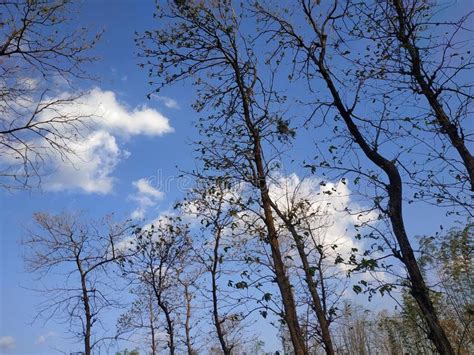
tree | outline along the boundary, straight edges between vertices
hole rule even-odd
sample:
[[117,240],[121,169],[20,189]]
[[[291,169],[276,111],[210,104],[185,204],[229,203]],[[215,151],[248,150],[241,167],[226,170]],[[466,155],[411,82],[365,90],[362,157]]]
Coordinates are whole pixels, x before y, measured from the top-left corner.
[[48,159],[53,155],[58,155],[63,159],[74,153],[71,143],[81,136],[86,128],[88,116],[79,110],[64,110],[75,102],[82,94],[68,92],[77,81],[90,78],[85,69],[85,64],[95,59],[88,54],[100,36],[90,36],[86,27],[74,28],[71,14],[74,10],[73,2],[63,0],[51,2],[22,0],[13,2],[3,1],[0,5],[2,16],[2,31],[0,43],[0,184],[7,188],[17,188],[30,187],[36,179],[41,177]]
[[142,285],[151,291],[161,313],[164,317],[165,327],[168,338],[168,347],[171,355],[175,354],[177,345],[175,323],[180,299],[178,277],[185,264],[189,252],[190,242],[187,225],[182,224],[179,217],[166,217],[145,228],[137,228],[134,233],[134,237],[128,241],[126,248],[135,251],[129,258],[120,259],[123,275],[129,278],[138,285]]
[[[472,57],[462,58],[460,63],[456,63],[452,66],[450,59],[460,54],[449,49],[457,44],[453,41],[445,44],[435,52],[430,52],[429,47],[433,43],[426,45],[416,29],[429,23],[425,20],[420,22],[420,17],[425,17],[431,15],[429,5],[422,2],[415,1],[405,4],[399,0],[394,0],[390,5],[395,12],[395,22],[396,37],[400,46],[404,51],[405,58],[404,62],[409,65],[408,70],[402,70],[412,77],[417,86],[414,86],[413,91],[425,97],[435,118],[435,123],[438,127],[438,132],[446,136],[461,158],[468,176],[466,180],[470,183],[471,191],[474,191],[474,158],[467,146],[465,132],[461,124],[466,113],[466,109],[472,96],[471,91],[471,85],[462,83],[460,76],[471,71],[473,67]],[[450,31],[451,38],[455,37],[457,31],[461,30],[469,16],[469,14],[459,21],[451,24],[454,29]],[[428,58],[436,55],[438,53],[444,53],[440,65],[434,68],[429,68],[431,64]],[[450,96],[452,92],[460,101],[457,108],[452,106]]]
[[[287,256],[293,260],[291,251],[296,249],[299,259],[294,261],[297,272],[301,271],[307,292],[311,300],[308,305],[317,317],[317,326],[312,332],[306,331],[307,344],[309,338],[316,338],[319,344],[323,346],[327,354],[333,354],[335,350],[330,331],[330,324],[335,317],[338,299],[344,290],[344,282],[336,275],[341,272],[332,270],[337,262],[336,251],[338,247],[337,240],[327,240],[325,236],[331,224],[331,211],[334,207],[322,198],[318,199],[318,195],[332,195],[338,193],[334,186],[329,186],[325,190],[322,186],[320,192],[312,190],[305,192],[305,181],[298,182],[293,186],[283,179],[281,181],[275,180],[270,188],[273,209],[278,216],[280,229],[287,230],[290,249]],[[335,279],[339,289],[329,287],[329,283]],[[307,331],[310,326],[308,321],[306,325]],[[281,237],[286,236],[282,230]],[[335,303],[331,305],[331,298]]]
[[278,124],[285,126],[285,121],[269,112],[269,105],[279,99],[272,89],[271,81],[268,85],[259,77],[252,48],[239,27],[241,18],[232,7],[230,1],[220,2],[209,7],[206,3],[192,3],[177,1],[158,7],[156,16],[163,21],[173,19],[173,25],[156,30],[146,32],[136,40],[140,50],[140,56],[145,59],[144,67],[148,66],[150,78],[160,80],[159,85],[168,85],[178,81],[200,76],[197,82],[201,91],[201,96],[194,106],[200,111],[207,107],[218,109],[217,113],[210,115],[209,120],[203,120],[200,129],[204,136],[210,137],[211,141],[203,144],[199,147],[205,155],[204,162],[206,168],[223,171],[228,170],[228,175],[233,175],[251,185],[259,195],[258,199],[264,212],[263,220],[267,230],[267,240],[270,247],[273,265],[284,308],[283,316],[289,328],[296,354],[306,354],[301,334],[293,292],[282,257],[271,204],[268,193],[268,168],[264,152],[263,144],[271,135],[275,136]]
[[[393,0],[391,1],[354,4],[354,18],[360,19],[353,29],[353,35],[373,49],[371,55],[355,59],[358,65],[366,69],[362,79],[377,82],[379,94],[386,96],[392,104],[393,118],[402,129],[400,148],[410,146],[412,161],[404,163],[405,168],[410,170],[409,178],[413,181],[412,188],[416,189],[413,199],[427,201],[448,206],[459,214],[459,206],[472,215],[472,202],[469,191],[473,189],[474,159],[469,149],[473,133],[468,123],[470,118],[472,101],[472,85],[467,78],[473,70],[473,58],[466,38],[471,12],[455,20],[445,11],[451,8],[433,2],[414,0],[407,1]],[[399,112],[401,106],[405,112]]]
[[156,323],[159,316],[159,311],[155,302],[155,298],[151,289],[145,285],[142,285],[131,291],[137,298],[133,302],[129,310],[120,316],[117,323],[117,332],[121,335],[128,333],[134,334],[138,332],[143,331],[149,340],[150,349],[151,355],[157,355],[158,345],[157,335],[159,331],[159,324]]
[[69,330],[83,343],[85,355],[91,355],[93,349],[101,342],[115,337],[100,335],[95,329],[102,324],[101,317],[104,312],[113,307],[117,307],[118,303],[113,294],[113,289],[109,278],[113,264],[125,256],[118,248],[118,244],[133,227],[128,222],[119,224],[113,222],[110,217],[97,221],[89,221],[79,215],[70,214],[52,215],[44,213],[35,213],[34,219],[38,228],[30,231],[28,237],[22,242],[26,249],[25,259],[27,271],[36,274],[40,278],[57,276],[61,283],[57,286],[49,287],[38,290],[45,295],[45,300],[40,306],[37,318],[56,319],[62,323],[69,325]]
[[[221,349],[224,355],[229,355],[233,353],[241,335],[238,327],[232,327],[232,322],[235,322],[235,313],[226,311],[222,305],[222,298],[227,305],[233,297],[224,293],[219,282],[223,275],[223,265],[229,255],[228,250],[233,246],[227,235],[236,228],[235,213],[235,205],[238,204],[239,198],[229,188],[225,180],[207,181],[201,177],[197,180],[195,189],[193,188],[186,201],[183,202],[183,212],[199,220],[201,227],[201,238],[200,242],[195,241],[193,249],[198,265],[202,265],[203,273],[208,273],[210,280],[210,290],[204,290],[211,294],[212,320]],[[230,307],[233,311],[238,305],[230,303]]]
[[[325,86],[330,99],[317,98],[316,110],[320,110],[325,117],[328,109],[333,110],[342,121],[350,138],[345,144],[357,146],[365,157],[385,175],[385,181],[375,173],[360,173],[368,178],[383,191],[387,200],[386,205],[382,205],[382,197],[376,196],[373,202],[390,221],[393,234],[397,242],[397,247],[391,251],[405,266],[407,270],[410,290],[418,305],[430,329],[430,335],[440,353],[453,354],[453,349],[440,323],[423,276],[411,245],[405,225],[403,214],[403,182],[397,153],[393,158],[387,148],[385,153],[383,147],[385,141],[381,140],[381,131],[390,130],[390,126],[386,127],[383,102],[381,114],[378,110],[380,106],[374,108],[368,121],[360,118],[370,115],[366,112],[367,104],[360,113],[360,102],[371,100],[370,92],[364,91],[365,81],[355,76],[354,80],[341,80],[334,56],[342,59],[349,54],[339,49],[350,39],[343,36],[339,24],[349,16],[349,3],[341,6],[336,1],[330,7],[321,6],[316,2],[300,0],[291,16],[283,16],[273,9],[257,5],[257,10],[264,21],[269,24],[268,35],[277,40],[276,54],[286,50],[295,64],[301,65],[301,72],[308,81],[310,90],[317,80]],[[301,18],[310,26],[303,30],[293,23],[292,18]],[[353,84],[352,93],[345,95],[348,84]],[[356,169],[348,168],[347,170],[360,172],[365,170],[360,166]],[[340,34],[340,36],[329,36],[330,30]],[[327,167],[332,165],[325,161],[319,166]],[[337,160],[335,165],[342,164],[341,160]]]

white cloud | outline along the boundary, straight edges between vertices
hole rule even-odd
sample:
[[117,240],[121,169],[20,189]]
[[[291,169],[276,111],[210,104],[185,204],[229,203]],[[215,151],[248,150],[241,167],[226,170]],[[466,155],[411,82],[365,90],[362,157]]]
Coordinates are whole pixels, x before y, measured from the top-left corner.
[[[275,178],[273,183],[269,187],[271,197],[276,203],[280,210],[285,212],[292,211],[305,220],[308,228],[315,231],[314,238],[316,243],[327,247],[327,251],[333,258],[338,254],[346,255],[350,253],[351,249],[360,247],[353,237],[353,226],[368,222],[376,217],[374,213],[347,213],[348,207],[353,211],[363,210],[351,201],[351,192],[347,184],[340,182],[323,182],[319,179],[315,178],[300,179],[295,173],[288,176],[280,176]],[[332,245],[337,245],[336,249],[331,248]]]
[[[112,92],[95,88],[91,92],[72,104],[61,107],[60,113],[70,116],[80,115],[84,117],[88,128],[87,133],[68,145],[78,154],[65,157],[54,155],[48,165],[48,174],[43,180],[45,189],[52,191],[74,190],[78,189],[88,193],[95,193],[106,194],[112,191],[114,183],[113,173],[119,162],[131,155],[120,147],[120,138],[128,139],[136,135],[160,136],[174,131],[166,117],[156,110],[143,106],[131,109],[117,100],[116,95]],[[45,114],[55,114],[53,111]]]
[[11,336],[4,336],[0,337],[0,349],[7,350],[13,349],[15,346],[15,339]]
[[163,197],[164,193],[151,185],[149,181],[143,178],[138,180],[137,180],[132,183],[136,191],[135,194],[130,197],[133,200],[137,202],[138,206],[131,214],[131,218],[141,219],[145,217],[147,210],[155,206]]
[[88,193],[96,193],[105,194],[112,191],[114,179],[112,175],[115,168],[121,160],[129,154],[125,151],[121,150],[118,145],[114,136],[107,132],[103,131],[97,131],[86,137],[84,141],[75,143],[73,148],[77,154],[69,157],[69,160],[64,161],[59,157],[54,157],[52,164],[53,173],[46,178],[45,185],[45,189],[52,191],[60,191],[70,189],[80,189]]
[[153,95],[152,97],[163,103],[167,108],[174,109],[180,109],[180,107],[176,100],[173,99],[165,96]]
[[46,343],[47,340],[52,337],[56,335],[57,334],[51,331],[47,333],[39,336],[36,341],[36,344],[40,345]]
[[81,112],[85,115],[92,115],[93,124],[109,132],[126,136],[137,135],[160,136],[164,134],[173,132],[173,128],[171,127],[168,119],[159,112],[145,106],[140,106],[131,110],[123,104],[117,101],[116,95],[110,91],[103,91],[97,88],[80,100],[80,104]]

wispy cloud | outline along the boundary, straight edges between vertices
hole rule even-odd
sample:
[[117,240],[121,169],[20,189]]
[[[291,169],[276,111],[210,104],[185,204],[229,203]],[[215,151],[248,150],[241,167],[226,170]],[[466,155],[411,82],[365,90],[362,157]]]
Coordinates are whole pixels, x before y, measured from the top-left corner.
[[165,105],[165,107],[172,109],[180,109],[180,107],[176,100],[173,99],[169,97],[156,95],[153,95],[153,98],[157,98],[156,99],[161,102]]
[[36,344],[40,345],[46,343],[46,341],[50,338],[55,336],[57,334],[51,331],[47,333],[39,336],[36,341]]
[[158,202],[164,197],[164,193],[158,189],[152,186],[149,180],[143,178],[138,180],[137,180],[132,183],[135,189],[135,194],[129,197],[133,200],[136,201],[138,205],[136,209],[132,212],[131,217],[135,219],[143,219],[147,211],[151,208],[157,205]]
[[70,148],[77,154],[66,157],[62,156],[53,156],[49,164],[49,173],[43,181],[45,190],[55,191],[74,190],[81,190],[87,193],[93,193],[106,194],[112,191],[115,180],[113,176],[115,169],[122,160],[131,155],[120,147],[120,139],[129,139],[135,136],[161,136],[174,131],[167,117],[155,110],[142,105],[133,109],[118,101],[114,92],[94,88],[91,92],[72,104],[62,108],[64,114],[84,116],[89,130],[85,136],[77,137],[76,141],[70,143]]
[[11,336],[1,336],[0,339],[0,349],[5,350],[9,350],[14,348],[15,346],[15,339]]

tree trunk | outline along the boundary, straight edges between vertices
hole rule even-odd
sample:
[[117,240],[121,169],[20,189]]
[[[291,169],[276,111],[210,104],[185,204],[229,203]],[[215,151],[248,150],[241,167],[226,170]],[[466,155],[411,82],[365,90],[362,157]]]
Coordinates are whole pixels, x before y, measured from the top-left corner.
[[284,310],[284,318],[287,324],[294,349],[296,355],[306,355],[307,351],[304,345],[304,340],[299,323],[291,284],[287,275],[281,252],[272,212],[271,203],[264,173],[263,164],[260,153],[260,141],[257,139],[254,150],[257,164],[257,171],[259,175],[259,180],[260,190],[266,225],[268,233],[268,239],[271,249],[271,253],[275,271],[276,278],[283,302]]
[[188,285],[184,285],[185,298],[186,304],[186,316],[185,327],[186,345],[188,353],[188,355],[193,355],[191,340],[190,331],[191,306],[191,294],[190,294],[188,289]]
[[235,72],[236,83],[237,83],[242,100],[244,121],[250,133],[253,147],[253,158],[257,174],[255,183],[260,192],[262,207],[264,211],[264,222],[266,226],[268,235],[268,242],[271,249],[271,253],[277,284],[281,294],[284,310],[284,319],[288,327],[291,339],[294,349],[296,355],[306,355],[307,353],[303,336],[299,323],[292,287],[285,269],[277,234],[273,215],[272,211],[271,200],[269,196],[260,137],[258,129],[254,125],[251,117],[250,106],[249,92],[244,83],[241,74],[237,59],[231,63]]
[[225,355],[231,355],[231,349],[226,342],[225,338],[225,334],[222,328],[222,322],[219,315],[218,303],[217,286],[217,272],[219,261],[219,254],[218,256],[221,234],[221,230],[219,227],[216,232],[214,249],[213,252],[213,261],[211,271],[212,292],[213,314],[214,322],[216,330],[220,345],[222,350]]
[[301,238],[296,234],[295,234],[294,238],[298,253],[302,262],[303,268],[305,275],[305,280],[309,289],[312,300],[312,307],[315,312],[318,319],[319,324],[321,328],[321,336],[324,346],[327,355],[334,355],[335,353],[329,329],[329,323],[326,317],[322,304],[321,300],[317,291],[317,288],[310,270],[310,268],[306,253],[305,252],[303,243],[297,238]]
[[174,355],[175,353],[174,332],[174,328],[170,313],[168,308],[163,302],[162,304],[161,299],[158,303],[160,307],[163,311],[165,315],[166,323],[166,329],[169,337],[168,344],[170,351],[170,355]]
[[151,294],[149,294],[149,311],[150,315],[149,322],[150,320],[151,340],[151,355],[157,355],[156,342],[155,330],[154,325],[154,316],[152,300]]
[[82,299],[84,310],[85,317],[86,323],[85,321],[84,338],[84,355],[91,355],[91,338],[92,318],[89,298],[87,285],[86,274],[83,270],[81,262],[78,255],[76,257],[76,263],[81,277]]
[[166,322],[166,330],[168,334],[168,346],[170,350],[170,355],[174,355],[175,354],[174,331],[174,327],[169,308],[167,306],[163,301],[160,293],[156,286],[156,285],[153,281],[152,285],[157,301],[158,305],[163,312],[165,316]]
[[327,355],[334,355],[335,353],[329,329],[329,324],[319,295],[317,291],[317,287],[313,278],[303,242],[301,236],[299,236],[295,228],[292,224],[273,202],[272,203],[273,209],[283,221],[290,232],[297,248],[298,253],[300,257],[305,275],[305,280],[311,295],[312,301],[312,308],[316,314],[321,330],[321,338]]

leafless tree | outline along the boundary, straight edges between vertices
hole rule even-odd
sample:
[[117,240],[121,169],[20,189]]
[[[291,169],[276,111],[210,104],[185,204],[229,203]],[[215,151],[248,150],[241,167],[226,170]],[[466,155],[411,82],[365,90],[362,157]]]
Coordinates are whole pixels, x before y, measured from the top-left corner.
[[472,199],[474,160],[469,147],[472,143],[473,132],[469,121],[472,115],[472,84],[469,78],[473,70],[472,40],[469,27],[473,12],[469,12],[456,20],[448,11],[453,7],[442,3],[416,0],[404,1],[394,0],[380,2],[353,3],[353,19],[347,19],[354,38],[372,49],[370,56],[351,57],[359,68],[366,68],[360,79],[378,85],[372,91],[375,97],[384,95],[391,103],[392,120],[396,120],[403,133],[400,137],[400,148],[410,147],[412,160],[403,162],[403,168],[409,172],[407,183],[414,189],[413,200],[431,201],[438,205],[451,206],[455,212],[461,207],[472,216]]
[[66,160],[69,154],[74,153],[71,143],[83,134],[86,128],[87,114],[82,113],[80,109],[65,110],[81,96],[80,91],[73,88],[78,81],[91,78],[85,70],[85,64],[95,59],[88,53],[100,36],[90,36],[86,27],[77,27],[72,20],[75,9],[74,3],[66,0],[52,1],[21,1],[0,1],[0,10],[2,24],[0,39],[0,184],[6,188],[22,188],[32,186],[45,171],[45,164],[52,155],[57,155]]
[[[48,321],[54,319],[68,325],[70,330],[83,344],[85,354],[90,355],[93,349],[102,341],[115,338],[111,336],[101,335],[100,327],[104,328],[101,317],[106,310],[119,305],[117,298],[112,293],[113,288],[110,283],[111,269],[116,261],[124,257],[123,253],[117,249],[117,245],[131,230],[132,226],[128,223],[115,224],[110,217],[95,222],[73,214],[50,215],[45,213],[38,213],[34,215],[37,228],[30,231],[23,244],[26,249],[25,259],[28,272],[36,274],[39,280],[45,280],[43,288],[38,289],[44,297],[44,301],[40,305],[39,311],[36,318],[42,318]],[[50,283],[56,286],[46,286]]]
[[193,248],[194,254],[198,265],[202,265],[203,273],[209,274],[210,282],[210,287],[205,287],[200,293],[209,292],[212,306],[212,319],[219,343],[223,353],[227,355],[234,353],[234,348],[241,339],[236,339],[242,336],[239,327],[231,327],[231,323],[235,320],[235,310],[238,306],[236,302],[229,301],[235,298],[223,291],[219,280],[224,276],[223,266],[229,255],[228,251],[231,247],[228,240],[228,234],[232,232],[236,225],[233,206],[238,203],[239,197],[229,189],[224,180],[206,182],[204,178],[200,177],[186,200],[181,204],[185,213],[200,221],[200,239],[195,241]]

